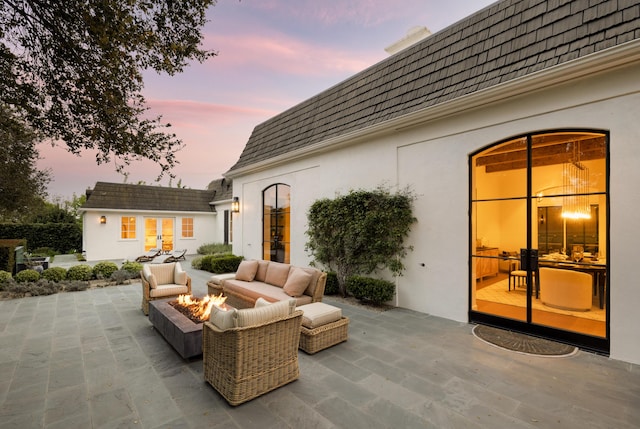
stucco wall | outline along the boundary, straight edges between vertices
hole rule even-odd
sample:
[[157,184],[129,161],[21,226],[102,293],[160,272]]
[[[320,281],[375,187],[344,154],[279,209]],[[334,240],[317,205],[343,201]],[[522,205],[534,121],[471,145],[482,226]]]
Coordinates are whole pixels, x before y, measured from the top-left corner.
[[[133,260],[144,253],[144,221],[146,217],[171,218],[174,222],[174,249],[187,249],[187,254],[195,254],[198,248],[203,244],[224,242],[224,216],[222,212],[215,214],[189,213],[131,212],[90,210],[83,214],[83,249],[88,261],[119,259]],[[121,227],[120,220],[122,216],[134,216],[136,220],[136,239],[121,239]],[[183,217],[193,218],[194,238],[183,238],[181,234]],[[106,224],[100,224],[99,219],[103,214],[107,219]]]
[[468,321],[469,299],[469,155],[484,147],[513,136],[545,130],[576,128],[610,130],[610,272],[611,358],[640,363],[640,332],[637,328],[636,314],[640,305],[640,294],[634,268],[637,262],[636,249],[640,239],[635,219],[640,203],[640,195],[635,189],[640,180],[638,145],[640,141],[640,123],[637,118],[637,108],[640,104],[640,65],[624,68],[536,91],[525,96],[507,98],[484,106],[407,128],[390,128],[364,141],[266,170],[234,178],[234,194],[242,199],[243,211],[234,224],[234,252],[249,258],[261,258],[261,190],[274,183],[286,183],[292,187],[292,242],[291,261],[295,264],[307,264],[310,258],[304,251],[307,209],[314,200],[359,188],[371,189],[382,184],[401,187],[410,186],[417,196],[414,212],[419,222],[413,226],[409,243],[415,247],[406,260],[407,272],[397,280],[397,305],[403,307],[463,322]]

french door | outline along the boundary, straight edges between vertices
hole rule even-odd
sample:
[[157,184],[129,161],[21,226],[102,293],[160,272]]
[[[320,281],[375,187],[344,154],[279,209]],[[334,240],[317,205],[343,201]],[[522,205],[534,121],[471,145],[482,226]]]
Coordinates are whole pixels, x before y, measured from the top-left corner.
[[263,259],[266,260],[284,263],[290,263],[290,227],[291,205],[291,189],[289,185],[281,184],[275,184],[270,186],[263,191]]
[[499,143],[473,155],[470,159],[471,216],[470,221],[470,320],[530,333],[602,352],[609,352],[609,311],[608,298],[611,285],[608,279],[608,134],[603,132],[563,130],[525,135]]
[[174,249],[174,218],[164,218],[146,217],[144,223],[145,227],[144,238],[144,249],[147,251],[153,248],[157,248],[166,251],[170,251]]

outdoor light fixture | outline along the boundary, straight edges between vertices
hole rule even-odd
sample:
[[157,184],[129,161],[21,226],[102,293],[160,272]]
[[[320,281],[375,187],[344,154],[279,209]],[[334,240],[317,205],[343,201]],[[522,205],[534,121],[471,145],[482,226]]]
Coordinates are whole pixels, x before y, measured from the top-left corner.
[[105,217],[104,215],[100,217],[100,224],[106,224],[106,215]]
[[239,199],[238,197],[233,197],[233,199],[231,207],[233,213],[239,213],[240,210]]

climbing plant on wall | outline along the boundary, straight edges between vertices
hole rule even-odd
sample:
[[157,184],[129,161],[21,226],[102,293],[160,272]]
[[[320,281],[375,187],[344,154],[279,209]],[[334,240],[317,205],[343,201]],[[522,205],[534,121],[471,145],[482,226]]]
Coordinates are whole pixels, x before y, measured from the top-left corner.
[[405,245],[412,224],[416,221],[412,209],[414,197],[408,189],[393,193],[387,188],[379,187],[374,190],[352,190],[348,194],[331,199],[326,198],[315,201],[308,211],[308,224],[306,249],[313,257],[315,262],[336,273],[341,295],[346,295],[345,282],[348,277],[354,275],[365,275],[382,270],[387,269],[395,276],[400,275],[405,268],[402,261],[411,248]]

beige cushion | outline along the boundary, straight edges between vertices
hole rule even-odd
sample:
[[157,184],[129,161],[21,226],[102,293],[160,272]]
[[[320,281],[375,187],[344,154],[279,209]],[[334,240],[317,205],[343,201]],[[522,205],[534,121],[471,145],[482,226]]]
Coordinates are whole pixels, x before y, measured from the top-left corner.
[[188,294],[189,292],[187,286],[180,285],[174,284],[167,284],[163,285],[158,285],[156,288],[150,289],[149,295],[153,298],[164,297],[176,296],[182,294]]
[[235,327],[237,315],[237,310],[231,307],[227,307],[226,310],[214,304],[211,311],[209,321],[219,328],[221,330],[226,330]]
[[[155,284],[156,286],[168,284],[174,284],[178,283],[174,280],[174,278],[176,271],[176,263],[165,263],[161,264],[143,264],[143,274],[147,273],[153,275],[155,278]],[[186,285],[186,274],[185,272],[184,283]],[[183,272],[180,266],[178,269],[179,272]],[[145,275],[145,276],[149,282],[149,275]],[[150,281],[151,288],[154,288]]]
[[157,281],[155,276],[151,271],[150,269],[150,265],[144,263],[143,267],[142,272],[145,279],[149,284],[151,289],[155,289],[157,286]]
[[223,280],[228,279],[234,279],[235,277],[235,273],[226,273],[222,274],[217,274],[212,276],[211,275],[210,282],[216,285],[221,285]]
[[244,260],[240,262],[240,263],[236,272],[235,278],[238,280],[247,281],[249,282],[254,280],[256,273],[258,269],[258,260]]
[[[282,300],[286,301],[292,298],[284,292],[283,288],[257,281],[249,282],[245,282],[234,279],[230,279],[228,280],[224,280],[223,287],[224,294],[235,295],[241,295],[244,299],[249,298],[255,302],[258,298],[262,297],[266,300],[271,302],[282,301]],[[312,302],[312,297],[308,295],[303,295],[295,298],[298,306],[310,303]]]
[[187,283],[188,276],[186,272],[182,270],[181,264],[176,262],[175,264],[173,278],[173,283],[180,285],[186,285]]
[[299,268],[291,268],[287,279],[283,287],[283,291],[289,295],[293,297],[299,297],[304,293],[308,286],[312,278],[311,274]]
[[272,302],[268,301],[265,299],[261,297],[260,297],[256,299],[254,306],[256,308],[263,307],[272,304]]
[[266,275],[265,282],[266,283],[276,286],[283,287],[288,277],[290,266],[289,264],[280,263],[274,262],[270,262],[268,266]]
[[281,301],[265,306],[237,310],[236,327],[244,327],[262,324],[291,314],[295,309],[295,300]]
[[256,273],[255,280],[262,282],[265,282],[267,270],[270,262],[265,260],[259,260],[258,263],[258,269]]
[[298,309],[303,311],[302,325],[310,329],[312,329],[341,319],[342,315],[341,309],[321,302],[316,302],[310,304],[299,306]]
[[298,267],[313,276],[312,277],[306,290],[304,293],[309,296],[313,296],[319,279],[322,274],[322,271],[318,269],[310,267]]

